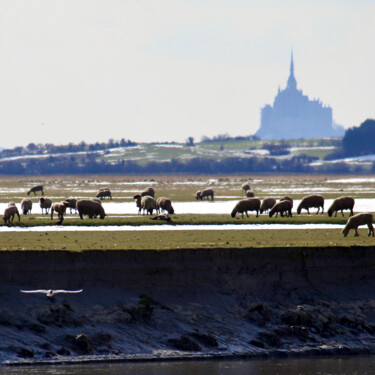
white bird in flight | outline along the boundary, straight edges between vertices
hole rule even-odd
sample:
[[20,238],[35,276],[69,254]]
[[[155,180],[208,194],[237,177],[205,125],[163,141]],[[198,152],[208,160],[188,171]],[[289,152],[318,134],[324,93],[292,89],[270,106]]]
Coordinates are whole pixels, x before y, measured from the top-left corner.
[[40,289],[36,290],[20,290],[20,292],[25,293],[41,293],[46,294],[47,297],[53,297],[55,294],[60,293],[79,293],[83,291],[83,289],[77,290],[52,290],[54,289],[47,290],[43,289]]

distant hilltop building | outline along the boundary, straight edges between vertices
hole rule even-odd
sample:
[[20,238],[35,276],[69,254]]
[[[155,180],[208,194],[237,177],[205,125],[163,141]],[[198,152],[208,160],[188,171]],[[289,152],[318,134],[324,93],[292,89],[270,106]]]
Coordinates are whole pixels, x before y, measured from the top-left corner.
[[287,139],[310,138],[335,137],[340,137],[344,135],[345,131],[342,126],[334,124],[332,118],[332,108],[325,106],[318,100],[309,100],[308,96],[302,94],[302,90],[297,90],[297,83],[294,74],[294,69],[293,54],[291,54],[290,73],[285,90],[279,90],[274,100],[273,106],[267,104],[261,111],[261,125],[255,135],[262,139]]

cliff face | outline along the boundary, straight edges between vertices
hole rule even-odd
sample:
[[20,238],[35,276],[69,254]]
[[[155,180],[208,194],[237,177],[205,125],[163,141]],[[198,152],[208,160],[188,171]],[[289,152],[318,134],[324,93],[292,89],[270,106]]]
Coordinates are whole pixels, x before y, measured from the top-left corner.
[[259,291],[260,287],[264,292],[278,286],[286,291],[292,288],[338,286],[373,280],[375,268],[375,247],[354,248],[301,248],[227,249],[207,250],[208,249],[161,251],[92,251],[77,253],[65,251],[52,251],[4,252],[0,253],[0,283],[5,284],[12,283],[32,288],[90,288],[98,286],[114,286],[124,288],[177,288],[181,287],[194,290],[205,288],[226,292]]
[[[239,249],[151,251],[92,251],[77,253],[55,251],[43,252],[0,252],[0,293],[3,302],[0,311],[1,360],[50,360],[76,358],[80,355],[118,357],[137,355],[156,357],[165,356],[180,357],[192,352],[201,355],[255,355],[281,352],[321,351],[323,347],[336,352],[344,344],[352,350],[372,351],[375,332],[375,247],[359,248],[291,248]],[[19,293],[19,289],[85,289],[78,295],[58,295],[50,301],[43,295]]]

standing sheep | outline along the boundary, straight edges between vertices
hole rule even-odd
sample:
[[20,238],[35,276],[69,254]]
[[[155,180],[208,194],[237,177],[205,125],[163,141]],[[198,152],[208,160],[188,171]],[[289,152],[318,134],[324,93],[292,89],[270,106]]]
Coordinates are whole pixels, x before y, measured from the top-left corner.
[[32,200],[28,198],[26,198],[21,201],[21,209],[24,215],[27,215],[29,212],[31,215],[32,205]]
[[174,210],[172,206],[171,201],[169,198],[161,197],[156,200],[156,209],[159,213],[160,209],[161,211],[166,210],[168,211],[168,214],[174,214]]
[[247,192],[245,191],[251,190],[250,184],[248,183],[243,183],[241,187],[242,191],[245,193]]
[[297,209],[297,214],[301,214],[301,210],[303,209],[307,210],[307,213],[310,214],[309,212],[309,208],[318,208],[318,211],[315,213],[318,214],[320,210],[321,207],[322,209],[321,214],[323,214],[324,210],[324,197],[320,195],[310,195],[305,197],[301,200],[301,201]]
[[74,208],[75,212],[76,213],[77,213],[76,202],[77,204],[77,199],[75,198],[68,198],[64,201],[69,204],[66,207],[70,209],[70,214],[72,214],[72,211]]
[[241,213],[243,219],[243,215],[245,211],[247,217],[249,217],[248,215],[248,211],[256,211],[256,217],[258,217],[260,208],[261,202],[258,198],[247,198],[249,199],[244,199],[239,201],[236,205],[232,211],[231,216],[233,218],[235,217],[237,213]]
[[206,197],[208,201],[210,196],[212,201],[214,200],[214,190],[212,189],[206,189],[202,191],[197,191],[196,194],[196,199],[199,200],[204,200],[202,199]]
[[345,227],[342,231],[343,232],[345,238],[350,230],[350,229],[354,229],[355,231],[355,236],[359,236],[358,230],[358,226],[363,225],[367,225],[369,230],[368,232],[368,236],[372,235],[374,237],[373,219],[373,215],[370,213],[360,213],[353,216],[349,217]]
[[251,190],[247,190],[245,193],[246,197],[249,198],[250,198],[255,196],[254,192]]
[[7,207],[4,211],[3,219],[6,225],[7,224],[13,222],[14,218],[15,214],[16,215],[18,216],[18,220],[20,221],[20,217],[19,212],[16,206],[9,206],[11,207]]
[[138,207],[138,214],[140,213],[142,208],[141,204],[141,200],[142,198],[140,194],[136,194],[138,195],[134,195],[133,199],[135,199],[136,203],[136,207]]
[[40,202],[40,206],[42,210],[42,215],[43,213],[43,209],[45,209],[46,213],[47,214],[52,205],[52,200],[48,198],[39,198]]
[[260,213],[266,212],[270,210],[276,203],[276,199],[271,197],[270,197],[263,199],[260,209]]
[[276,203],[269,212],[269,217],[272,217],[276,212],[276,218],[279,212],[282,218],[283,216],[284,218],[284,212],[286,212],[288,217],[289,216],[292,217],[292,207],[293,205],[291,201],[289,200],[283,200]]
[[63,221],[64,217],[63,217],[69,204],[69,203],[65,201],[61,201],[63,202],[53,204],[51,210],[51,220],[53,220],[53,217],[54,211],[58,213],[58,217],[61,222]]
[[142,196],[140,197],[147,196],[155,197],[155,192],[153,188],[151,187],[147,187],[146,189],[142,191],[140,195]]
[[94,201],[90,199],[83,199],[77,201],[77,209],[79,213],[80,218],[83,219],[83,215],[88,215],[90,219],[94,218],[95,217],[100,216],[100,219],[104,219],[106,215],[105,214],[104,208],[102,207],[101,203]]
[[332,217],[333,212],[335,212],[335,218],[337,215],[337,211],[341,211],[343,217],[344,216],[343,211],[344,210],[350,210],[350,215],[348,216],[353,216],[353,209],[355,202],[354,198],[347,196],[343,196],[345,197],[340,197],[335,199],[330,207],[327,212],[329,217]]
[[154,209],[155,211],[156,209],[156,201],[153,197],[149,196],[145,196],[141,198],[141,207],[143,210],[143,215],[145,210],[148,216],[148,214],[152,215]]
[[30,195],[31,191],[32,193],[33,191],[35,196],[37,191],[41,191],[42,195],[44,195],[43,186],[44,185],[38,185],[34,186],[28,191],[27,195]]
[[108,188],[101,188],[97,194],[96,197],[97,198],[101,199],[101,200],[105,198],[106,197],[107,197],[112,200],[111,190]]

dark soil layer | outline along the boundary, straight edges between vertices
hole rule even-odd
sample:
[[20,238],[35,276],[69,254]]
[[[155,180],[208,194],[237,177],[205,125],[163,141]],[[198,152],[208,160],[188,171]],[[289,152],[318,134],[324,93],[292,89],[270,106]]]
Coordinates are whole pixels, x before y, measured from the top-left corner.
[[[375,352],[375,247],[323,248],[205,249],[162,251],[90,251],[75,253],[64,251],[0,252],[0,362],[57,361],[117,359],[158,359],[245,356],[244,357],[368,353]],[[20,293],[20,289],[85,289],[79,294],[58,294],[51,300],[44,295]]]

